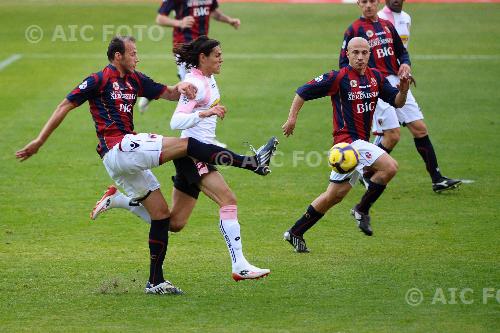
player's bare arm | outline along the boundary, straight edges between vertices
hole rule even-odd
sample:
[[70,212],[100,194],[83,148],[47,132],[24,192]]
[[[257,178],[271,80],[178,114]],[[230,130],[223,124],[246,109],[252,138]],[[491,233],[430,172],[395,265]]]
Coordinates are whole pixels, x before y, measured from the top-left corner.
[[398,109],[404,106],[406,102],[407,94],[409,90],[412,80],[411,76],[407,76],[400,79],[400,83],[397,86],[399,90],[399,92],[396,96],[395,101],[395,105]]
[[297,94],[296,94],[293,101],[292,102],[289,113],[287,121],[282,125],[283,134],[287,137],[293,134],[297,119],[298,114],[305,102],[305,100]]
[[22,149],[16,152],[16,156],[21,162],[27,159],[38,152],[39,149],[45,142],[52,133],[61,123],[69,112],[77,106],[65,98],[57,107],[51,116],[42,129],[38,137],[29,143]]
[[158,14],[156,18],[156,23],[161,26],[175,27],[183,29],[192,27],[195,21],[193,16],[187,16],[182,19],[183,20],[178,20],[174,18],[172,18],[166,15]]
[[172,101],[178,101],[180,97],[181,94],[185,95],[188,99],[194,99],[196,95],[197,89],[193,84],[185,82],[180,82],[175,85],[176,86],[170,87],[169,86],[161,96],[160,94],[160,98]]
[[236,29],[238,29],[240,25],[241,24],[240,19],[231,17],[226,15],[221,11],[217,8],[210,14],[212,18],[213,18],[218,21],[230,24],[232,26]]
[[216,115],[221,119],[224,119],[225,115],[227,112],[227,111],[226,107],[219,104],[213,107],[208,110],[199,112],[199,116],[202,118],[211,117],[209,116]]

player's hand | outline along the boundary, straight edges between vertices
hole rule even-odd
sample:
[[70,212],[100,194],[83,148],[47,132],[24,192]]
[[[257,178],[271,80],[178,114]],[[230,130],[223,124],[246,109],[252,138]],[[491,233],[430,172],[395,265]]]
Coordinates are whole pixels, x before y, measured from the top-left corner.
[[404,77],[411,77],[411,67],[407,64],[402,64],[399,69],[398,74],[399,78],[401,79]]
[[215,115],[221,119],[224,119],[225,115],[227,111],[226,107],[222,105],[219,104],[215,106],[208,110],[199,112],[199,116],[202,118],[210,117],[211,116]]
[[181,20],[180,27],[182,29],[190,28],[194,25],[195,21],[195,20],[193,16],[186,16]]
[[18,158],[21,162],[27,159],[38,152],[39,148],[41,147],[43,143],[37,139],[35,139],[28,144],[22,149],[15,153],[17,160]]
[[293,134],[296,123],[296,119],[290,118],[288,118],[286,122],[282,125],[283,134],[287,137]]
[[401,78],[399,84],[397,84],[397,87],[401,93],[406,93],[409,91],[410,85],[413,79],[410,75],[409,77],[405,77]]
[[189,99],[191,100],[195,98],[196,97],[197,89],[193,84],[186,82],[181,82],[177,84],[177,89],[179,93],[184,95]]
[[241,23],[240,20],[241,19],[235,18],[231,18],[229,22],[229,24],[235,28],[236,29],[238,29],[239,28]]

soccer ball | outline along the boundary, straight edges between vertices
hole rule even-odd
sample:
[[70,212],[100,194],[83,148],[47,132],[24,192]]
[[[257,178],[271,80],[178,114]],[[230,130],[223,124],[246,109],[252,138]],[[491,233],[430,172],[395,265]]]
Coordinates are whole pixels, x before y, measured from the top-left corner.
[[359,162],[359,154],[357,150],[353,147],[347,143],[342,142],[337,144],[336,144],[330,149],[328,158],[329,164],[333,171],[341,174],[345,174],[350,172],[355,169]]

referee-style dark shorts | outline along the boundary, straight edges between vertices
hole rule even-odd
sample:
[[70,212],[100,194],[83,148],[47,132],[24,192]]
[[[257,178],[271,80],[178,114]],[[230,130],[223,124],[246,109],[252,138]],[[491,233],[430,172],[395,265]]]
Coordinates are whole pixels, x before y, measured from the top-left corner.
[[192,158],[188,157],[185,157],[173,160],[176,170],[176,175],[172,177],[173,182],[176,189],[196,199],[198,198],[200,190],[199,185],[202,175],[206,174],[213,171],[217,171],[217,168],[215,166],[201,162],[194,162]]

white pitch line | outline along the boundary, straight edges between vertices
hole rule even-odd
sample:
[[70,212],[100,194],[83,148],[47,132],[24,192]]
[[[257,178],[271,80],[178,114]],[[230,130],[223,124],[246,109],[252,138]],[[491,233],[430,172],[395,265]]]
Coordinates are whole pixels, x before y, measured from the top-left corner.
[[[306,54],[284,53],[225,53],[224,58],[228,59],[251,60],[302,60],[334,60],[338,59],[338,54],[316,54],[312,53]],[[500,54],[488,55],[481,54],[473,55],[436,54],[422,55],[412,55],[410,59],[425,61],[451,61],[455,60],[472,61],[490,61],[500,60]],[[106,54],[84,54],[72,53],[68,54],[54,53],[34,53],[30,54],[25,54],[24,57],[30,59],[106,59]],[[144,53],[139,55],[139,59],[152,60],[158,60],[173,59],[173,56],[169,54],[150,54]]]
[[20,54],[13,54],[13,55],[6,59],[1,62],[0,63],[0,71],[2,70],[14,62],[22,58],[22,55]]

